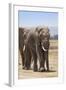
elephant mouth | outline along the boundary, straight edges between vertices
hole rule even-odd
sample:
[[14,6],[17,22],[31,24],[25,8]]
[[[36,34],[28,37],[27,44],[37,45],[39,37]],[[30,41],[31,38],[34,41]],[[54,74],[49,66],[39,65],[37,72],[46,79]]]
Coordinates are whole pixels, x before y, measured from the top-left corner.
[[44,46],[42,46],[43,51],[47,52],[45,51],[47,51],[47,48],[46,50]]

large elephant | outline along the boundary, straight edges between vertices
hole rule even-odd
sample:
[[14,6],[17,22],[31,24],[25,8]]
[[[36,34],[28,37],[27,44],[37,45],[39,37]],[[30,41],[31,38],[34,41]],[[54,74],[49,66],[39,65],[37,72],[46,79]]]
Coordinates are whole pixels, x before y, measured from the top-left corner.
[[[38,35],[39,35],[39,42],[40,42],[40,45],[38,46],[39,49],[38,49],[39,55],[38,56],[39,56],[39,61],[40,61],[40,68],[39,68],[39,71],[45,71],[45,70],[49,71],[48,49],[49,50],[49,38],[50,38],[49,30],[48,27],[44,27],[44,28],[37,28],[37,30],[39,34]],[[46,69],[45,69],[45,66],[46,66]],[[46,64],[46,65],[45,65]]]
[[37,64],[37,60],[39,60],[39,62],[40,66],[39,71],[44,71],[45,69],[45,61],[46,63],[46,68],[48,72],[49,68],[49,64],[48,57],[49,43],[49,35],[50,37],[49,33],[49,29],[46,27],[45,27],[41,28],[43,27],[39,28],[38,27],[34,30],[28,30],[23,28],[19,29],[19,48],[21,53],[22,59],[22,65],[24,69],[30,69],[31,63],[31,58],[34,62],[33,69],[34,71],[38,71]]

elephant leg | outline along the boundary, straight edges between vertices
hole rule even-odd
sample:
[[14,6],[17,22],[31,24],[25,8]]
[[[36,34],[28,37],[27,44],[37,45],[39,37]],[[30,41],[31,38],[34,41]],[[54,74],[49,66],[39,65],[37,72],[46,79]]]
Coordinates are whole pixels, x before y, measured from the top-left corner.
[[45,52],[45,56],[46,66],[48,72],[49,70],[49,63],[48,56],[48,52],[49,51]]
[[32,54],[34,62],[33,69],[35,71],[37,71],[37,55],[36,51],[32,50]]
[[43,71],[45,71],[45,54],[46,53],[42,52],[40,63],[40,69],[41,73]]
[[39,71],[41,72],[45,71],[45,60],[44,51],[41,49],[39,52],[39,58],[40,66]]
[[25,59],[25,69],[29,70],[31,65],[31,55],[30,50],[26,45],[24,53]]
[[24,54],[23,49],[20,49],[20,51],[22,62],[22,67],[24,70],[24,60],[25,62],[24,58]]
[[45,52],[43,52],[43,59],[44,71],[46,70],[45,65],[46,60],[45,59]]

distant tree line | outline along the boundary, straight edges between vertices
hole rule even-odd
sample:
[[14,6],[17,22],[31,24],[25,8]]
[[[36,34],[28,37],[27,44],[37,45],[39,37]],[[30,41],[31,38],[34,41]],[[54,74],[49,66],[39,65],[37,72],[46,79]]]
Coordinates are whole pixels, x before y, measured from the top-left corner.
[[58,40],[58,35],[52,35],[54,36],[50,36],[50,39],[54,40]]

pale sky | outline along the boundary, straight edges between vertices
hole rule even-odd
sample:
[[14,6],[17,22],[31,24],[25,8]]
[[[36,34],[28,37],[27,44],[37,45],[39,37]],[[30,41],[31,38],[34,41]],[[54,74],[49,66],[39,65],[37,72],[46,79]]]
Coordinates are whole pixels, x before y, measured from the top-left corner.
[[[50,27],[54,27],[55,28],[54,31],[51,30],[52,31],[52,33],[56,33],[56,34],[58,33],[58,13],[57,12],[41,12],[41,11],[39,11],[37,12],[37,11],[19,11],[18,15],[19,27],[35,27],[35,26],[41,26],[42,25],[42,26],[44,25],[44,26],[48,26],[50,28]],[[52,29],[52,28],[51,29]]]

